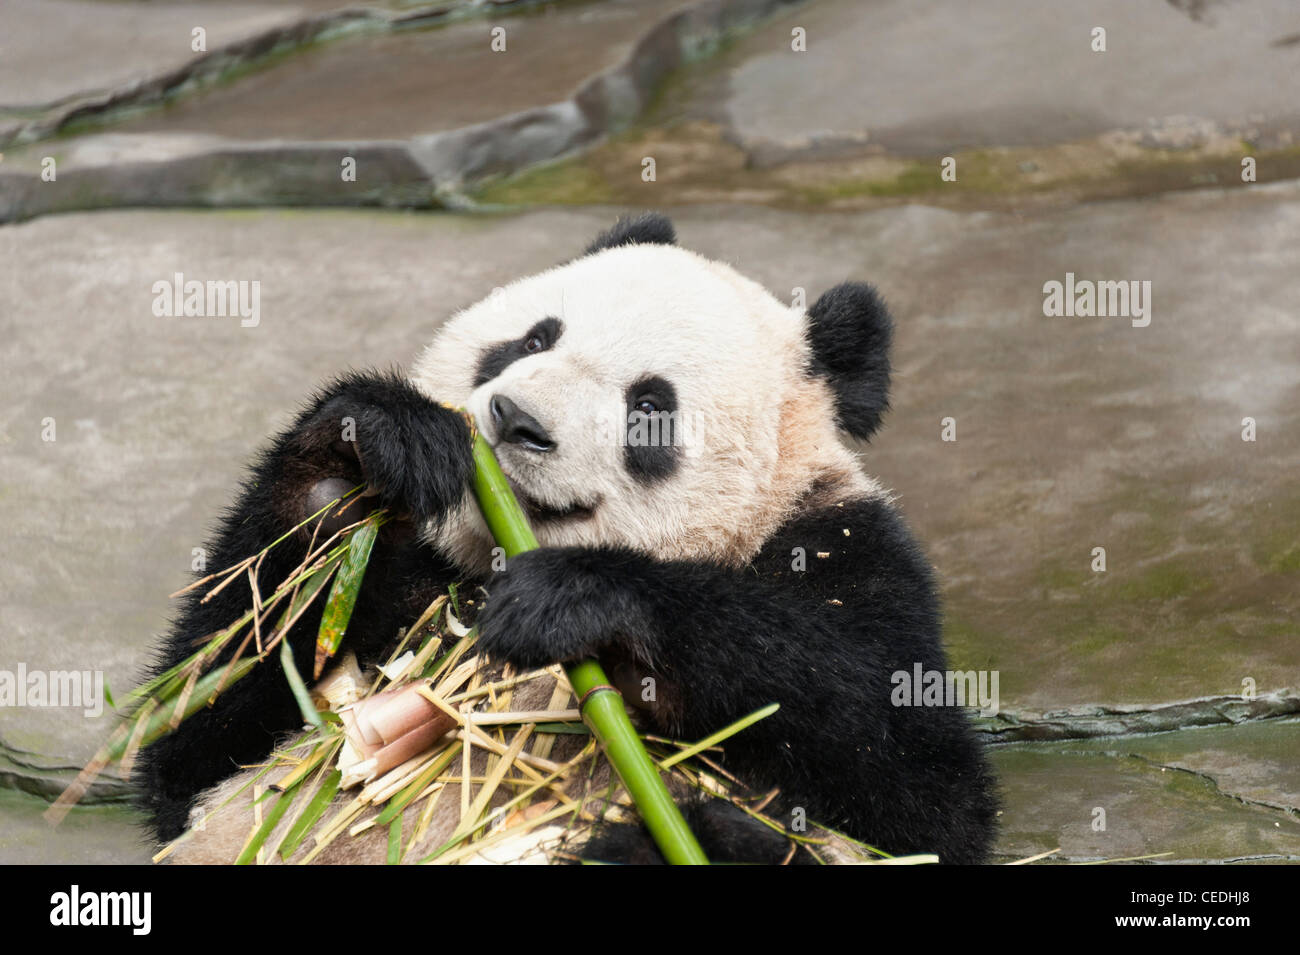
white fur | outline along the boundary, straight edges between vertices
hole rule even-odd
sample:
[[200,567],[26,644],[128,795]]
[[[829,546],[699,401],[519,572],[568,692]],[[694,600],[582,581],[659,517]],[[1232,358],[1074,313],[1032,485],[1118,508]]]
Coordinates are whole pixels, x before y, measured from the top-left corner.
[[[470,410],[513,482],[534,499],[556,508],[600,502],[591,518],[541,524],[535,529],[542,546],[620,544],[666,558],[706,558],[739,565],[752,557],[820,477],[858,495],[877,492],[836,437],[832,397],[824,384],[806,377],[809,355],[803,316],[727,266],[673,246],[633,245],[606,250],[508,285],[452,318],[414,365],[410,380],[433,399]],[[625,389],[648,374],[667,378],[678,392],[678,419],[690,427],[682,463],[670,479],[647,487],[627,472],[620,436],[626,429]],[[472,380],[479,357],[494,344],[523,337],[536,322],[549,316],[561,320],[564,330],[553,349],[519,359],[493,380],[476,389]],[[493,395],[505,395],[537,420],[557,442],[554,451],[541,454],[498,442],[487,406]],[[491,544],[476,508],[468,501],[432,542],[463,566],[483,570]]]

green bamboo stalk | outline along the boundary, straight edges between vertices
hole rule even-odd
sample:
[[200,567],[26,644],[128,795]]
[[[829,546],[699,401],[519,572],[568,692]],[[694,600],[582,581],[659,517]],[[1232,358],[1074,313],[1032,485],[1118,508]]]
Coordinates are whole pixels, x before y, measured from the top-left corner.
[[[566,666],[567,675],[580,704],[583,717],[631,795],[651,835],[670,864],[709,864],[705,854],[687,825],[629,719],[620,694],[612,686],[597,661],[588,659]],[[539,547],[534,534],[489,445],[475,429],[473,456],[475,465],[474,490],[480,508],[493,535],[508,557]]]

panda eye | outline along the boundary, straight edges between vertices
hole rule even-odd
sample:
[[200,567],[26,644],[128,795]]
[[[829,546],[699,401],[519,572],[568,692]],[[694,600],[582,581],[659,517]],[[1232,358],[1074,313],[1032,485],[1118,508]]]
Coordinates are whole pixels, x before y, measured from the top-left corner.
[[522,351],[524,355],[532,355],[550,350],[554,345],[562,330],[562,326],[558,319],[548,318],[537,323],[527,331],[522,340]]
[[649,397],[641,397],[633,404],[633,409],[648,416],[656,414],[660,409],[655,400]]
[[487,347],[481,354],[475,371],[474,388],[479,387],[499,376],[514,362],[523,358],[553,349],[560,339],[564,329],[563,323],[556,317],[547,317],[536,323],[522,336],[512,338]]

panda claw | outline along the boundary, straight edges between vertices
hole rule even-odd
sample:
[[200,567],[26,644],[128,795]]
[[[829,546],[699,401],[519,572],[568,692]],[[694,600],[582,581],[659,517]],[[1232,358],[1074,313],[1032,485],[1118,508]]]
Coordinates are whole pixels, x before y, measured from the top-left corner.
[[585,558],[591,553],[582,548],[544,548],[517,555],[509,560],[506,569],[496,573],[489,584],[489,598],[479,620],[480,646],[489,656],[524,667],[538,667],[597,655],[601,649],[636,631],[635,597],[615,586]]
[[464,497],[472,474],[471,434],[462,416],[425,396],[402,378],[384,373],[355,373],[339,379],[324,393],[298,429],[307,441],[324,435],[331,451],[343,464],[359,468],[363,480],[385,505],[398,514],[422,521],[438,521]]

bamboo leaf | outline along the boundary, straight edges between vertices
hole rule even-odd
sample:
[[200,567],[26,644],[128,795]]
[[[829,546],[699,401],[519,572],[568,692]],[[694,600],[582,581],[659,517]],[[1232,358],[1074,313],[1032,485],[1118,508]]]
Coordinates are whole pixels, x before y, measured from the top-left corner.
[[[223,667],[205,675],[197,681],[181,712],[181,721],[206,706],[225,675],[227,668]],[[168,732],[176,706],[161,706],[150,711],[140,713],[145,727],[138,737],[138,746],[142,748],[155,741]],[[246,675],[257,662],[257,658],[246,658],[234,662],[224,686],[229,686]],[[137,738],[135,729],[130,734],[109,743],[109,759],[114,760],[121,759],[129,741]]]
[[443,772],[459,752],[462,744],[456,741],[430,765],[398,795],[390,799],[386,807],[376,818],[376,825],[387,824],[430,784],[437,776]]
[[309,575],[304,581],[288,607],[278,620],[275,629],[280,631],[302,611],[307,605],[311,603],[331,578],[343,559],[344,554],[340,553],[327,560],[323,566]]
[[292,788],[328,758],[332,758],[341,744],[341,740],[336,737],[325,739],[315,745],[310,754],[306,757],[286,775],[271,787],[282,792]]
[[290,829],[278,850],[283,860],[288,860],[317,822],[329,807],[338,791],[342,773],[336,770],[329,774],[315,794],[311,798],[302,814]]
[[291,643],[287,638],[281,641],[280,661],[286,677],[305,722],[319,729],[323,727],[324,723],[294,662]]
[[547,722],[535,724],[535,730],[537,734],[574,735],[590,735],[591,731],[589,727],[580,723],[567,723]]
[[350,534],[347,553],[337,572],[323,613],[317,640],[313,679],[319,679],[326,662],[338,651],[352,613],[374,542],[381,522],[381,518],[373,517]]
[[391,821],[389,828],[389,836],[387,856],[387,864],[396,865],[400,863],[402,856],[402,836],[403,818],[399,816]]
[[235,865],[247,865],[254,862],[259,851],[295,798],[298,791],[296,787],[281,794],[275,804],[265,816],[262,823],[250,838],[235,861]]
[[659,765],[661,770],[666,770],[683,761],[720,743],[736,733],[773,714],[779,709],[779,703],[772,703],[740,719],[721,730],[678,752],[661,761]]

